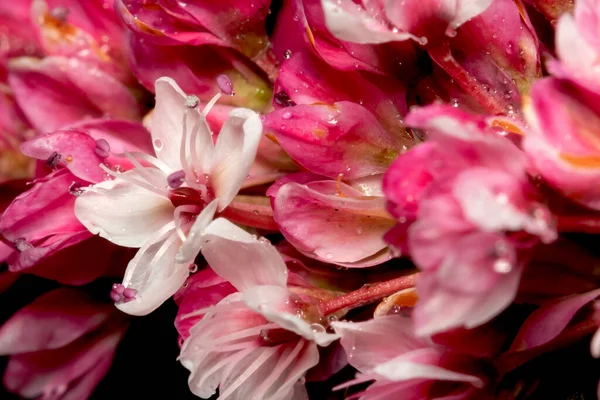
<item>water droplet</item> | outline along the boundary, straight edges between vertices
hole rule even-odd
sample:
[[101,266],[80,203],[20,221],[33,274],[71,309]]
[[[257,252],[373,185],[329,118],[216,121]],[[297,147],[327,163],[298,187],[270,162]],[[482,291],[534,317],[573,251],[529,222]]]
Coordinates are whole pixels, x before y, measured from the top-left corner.
[[325,257],[325,258],[329,260],[333,258],[333,255],[331,253],[327,253]]
[[357,227],[355,230],[356,234],[361,235],[363,232],[363,228],[361,227]]
[[451,105],[456,108],[457,107],[459,106],[459,100],[455,98],[454,98],[450,100]]
[[157,138],[153,140],[153,144],[156,151],[161,151],[163,147],[163,143],[161,139]]
[[292,55],[292,51],[288,49],[286,50],[285,50],[283,55],[284,59],[289,59],[291,56]]
[[198,265],[194,263],[194,264],[189,265],[189,272],[193,274],[194,273],[198,271]]
[[288,111],[288,112],[283,113],[282,118],[287,120],[291,119],[292,115],[292,113]]
[[253,214],[255,215],[259,215],[259,211],[257,210],[253,210]]

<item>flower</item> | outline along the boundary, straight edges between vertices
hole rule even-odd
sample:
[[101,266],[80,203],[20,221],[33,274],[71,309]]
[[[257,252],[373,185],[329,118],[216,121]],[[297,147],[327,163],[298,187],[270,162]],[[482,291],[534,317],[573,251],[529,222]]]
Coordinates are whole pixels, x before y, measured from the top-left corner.
[[134,153],[128,156],[135,168],[122,173],[105,168],[106,172],[116,178],[101,182],[87,189],[76,200],[75,213],[83,225],[91,232],[122,246],[141,248],[129,264],[122,285],[137,292],[135,299],[117,304],[120,309],[131,314],[140,315],[150,313],[179,289],[189,274],[188,268],[201,248],[202,232],[212,219],[215,212],[224,210],[242,186],[254,159],[262,132],[260,119],[256,113],[247,109],[236,109],[231,112],[214,145],[212,134],[205,117],[220,94],[200,112],[198,97],[186,95],[170,78],[162,78],[156,81],[156,104],[151,121],[152,141],[156,154]]
[[[415,329],[418,335],[428,335],[459,326],[474,327],[488,321],[507,307],[515,297],[527,251],[539,241],[550,242],[557,237],[549,217],[549,212],[537,199],[527,175],[527,161],[524,153],[492,127],[494,122],[461,112],[451,107],[430,106],[410,112],[406,120],[408,125],[427,130],[428,140],[400,156],[386,174],[384,181],[384,191],[388,198],[388,210],[399,222],[387,235],[388,242],[399,250],[407,252],[423,271],[416,286],[419,298],[414,314]],[[446,306],[449,300],[454,304],[450,312]]]
[[[302,379],[306,371],[317,364],[319,357],[317,345],[327,346],[338,337],[326,332],[312,299],[301,291],[294,295],[294,288],[287,285],[288,273],[286,265],[274,246],[264,239],[258,239],[224,219],[218,218],[204,231],[202,253],[213,270],[238,291],[223,297],[216,305],[179,316],[180,325],[184,319],[203,317],[189,331],[189,336],[183,344],[179,358],[183,366],[190,370],[189,386],[193,393],[204,398],[212,396],[218,387],[220,391],[220,399],[231,398],[236,399],[259,398],[266,400],[304,398],[306,394]],[[206,295],[201,291],[195,295],[201,298]],[[238,251],[230,252],[232,246],[236,246]]]

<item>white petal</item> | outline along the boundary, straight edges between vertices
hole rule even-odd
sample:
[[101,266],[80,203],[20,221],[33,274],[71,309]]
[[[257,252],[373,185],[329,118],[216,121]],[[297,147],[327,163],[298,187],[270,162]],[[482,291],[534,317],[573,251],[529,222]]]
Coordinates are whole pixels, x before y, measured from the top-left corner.
[[[121,246],[132,247],[140,247],[158,230],[173,220],[174,207],[167,196],[135,184],[131,180],[147,183],[137,170],[131,170],[122,174],[114,180],[102,182],[94,186],[76,199],[74,211],[80,222],[91,232],[99,235]],[[145,173],[149,174],[157,180],[165,178],[162,172],[154,168],[145,168]]]
[[180,263],[190,263],[195,258],[202,248],[203,238],[203,233],[205,229],[213,219],[218,204],[218,200],[214,200],[207,205],[197,217],[189,232],[186,240],[181,247],[176,257],[176,261]]
[[326,23],[328,29],[336,38],[354,43],[373,44],[384,43],[394,41],[403,41],[411,38],[416,39],[413,35],[405,32],[395,32],[391,30],[380,21],[375,19],[364,10],[358,10],[358,5],[350,0],[321,0]]
[[272,285],[285,287],[287,282],[287,268],[281,256],[273,245],[264,239],[259,240],[225,219],[217,218],[204,231],[204,241],[202,249],[202,253],[213,270],[219,275],[228,281],[240,291],[243,291],[250,287],[258,285]]
[[183,285],[189,274],[188,264],[179,264],[175,262],[175,256],[181,244],[178,236],[172,223],[167,231],[163,230],[158,232],[156,239],[150,241],[138,251],[136,255],[130,262],[124,276],[123,285],[128,288],[135,289],[137,293],[134,300],[127,302],[117,303],[117,308],[126,313],[133,315],[145,315],[153,311],[169,298]]
[[262,132],[262,124],[257,113],[247,109],[239,108],[231,111],[229,117],[224,124],[218,137],[215,149],[215,157],[210,179],[216,196],[219,200],[219,210],[223,210],[231,201],[239,191],[248,174],[256,155]]
[[199,164],[203,163],[202,157],[205,153],[207,157],[212,153],[212,140],[205,118],[198,110],[187,107],[185,103],[188,97],[181,89],[173,79],[165,77],[161,77],[155,82],[156,104],[150,121],[153,144],[157,157],[175,171],[183,169],[181,158],[181,143],[183,136],[183,122],[186,115],[186,141],[189,141],[195,125],[199,128],[196,145],[202,151],[198,151]]

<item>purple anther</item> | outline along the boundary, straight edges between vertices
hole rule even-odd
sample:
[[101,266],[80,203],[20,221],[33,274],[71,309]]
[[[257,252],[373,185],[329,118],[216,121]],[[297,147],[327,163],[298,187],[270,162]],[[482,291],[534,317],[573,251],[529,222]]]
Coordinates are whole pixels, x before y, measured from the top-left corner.
[[232,82],[228,76],[224,74],[220,74],[216,79],[217,84],[219,88],[224,94],[229,95],[234,95],[235,93],[234,91]]
[[46,161],[46,165],[51,168],[55,168],[58,164],[62,157],[59,153],[55,151],[48,157]]
[[111,299],[115,302],[117,302],[121,300],[121,295],[115,292],[116,291],[111,291],[110,296]]
[[110,146],[108,142],[104,139],[98,139],[96,142],[95,152],[99,157],[103,158],[107,158],[110,154]]
[[167,181],[169,186],[174,189],[175,189],[179,188],[182,184],[185,177],[185,172],[182,170],[171,173],[167,178]]
[[123,290],[123,295],[126,301],[135,299],[137,292],[135,289],[127,288]]
[[121,295],[124,293],[125,287],[121,284],[116,283],[112,285],[112,290],[118,294]]
[[274,95],[274,101],[276,105],[283,107],[289,107],[294,106],[297,104],[293,101],[292,101],[288,94],[284,91],[280,91]]
[[28,242],[27,242],[25,238],[16,238],[13,243],[16,249],[20,252],[33,248],[34,246]]

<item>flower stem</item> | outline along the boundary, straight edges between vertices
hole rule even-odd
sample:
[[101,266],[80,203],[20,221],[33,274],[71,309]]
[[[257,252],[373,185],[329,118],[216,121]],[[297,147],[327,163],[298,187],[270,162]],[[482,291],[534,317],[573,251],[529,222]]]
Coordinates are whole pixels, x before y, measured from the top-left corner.
[[418,272],[414,274],[400,277],[387,281],[371,284],[367,284],[358,289],[328,301],[324,301],[319,304],[319,311],[325,316],[346,308],[349,309],[365,305],[395,293],[401,290],[414,287]]

